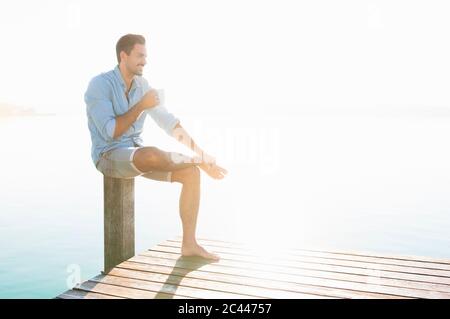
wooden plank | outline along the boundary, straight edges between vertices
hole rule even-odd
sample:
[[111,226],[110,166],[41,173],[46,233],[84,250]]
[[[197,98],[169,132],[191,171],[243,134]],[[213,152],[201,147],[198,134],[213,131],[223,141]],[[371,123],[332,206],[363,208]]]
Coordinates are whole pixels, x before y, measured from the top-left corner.
[[[300,274],[311,277],[320,278],[340,280],[349,282],[366,283],[374,283],[385,286],[401,287],[405,288],[425,290],[450,293],[450,285],[436,284],[406,280],[402,279],[393,279],[381,277],[353,274],[340,273],[323,271],[319,270],[303,270]],[[263,287],[268,285],[270,283],[264,283]],[[122,267],[123,263],[117,266]],[[244,279],[248,282],[248,277]],[[277,285],[277,289],[280,289]]]
[[[440,284],[450,284],[450,277],[436,276],[431,274],[434,272],[426,271],[419,271],[415,268],[408,271],[408,269],[396,269],[396,271],[390,266],[381,267],[377,266],[371,266],[371,264],[367,264],[366,267],[355,267],[344,265],[339,265],[339,261],[335,264],[315,263],[298,261],[294,262],[279,261],[278,259],[271,260],[248,256],[232,256],[222,253],[224,260],[230,259],[233,260],[248,261],[254,263],[263,263],[288,269],[317,270],[340,273],[366,275],[366,276],[390,278],[393,279],[402,279],[426,282]],[[178,253],[180,248],[174,247],[160,246],[156,246],[151,250]]]
[[[445,265],[450,265],[450,259],[439,258],[424,256],[401,255],[389,253],[378,253],[367,251],[342,250],[342,249],[325,250],[321,248],[317,247],[312,247],[310,248],[289,248],[289,251],[298,251],[303,253],[304,251],[328,253],[337,255],[360,256],[366,257],[385,258],[401,260],[410,261],[424,262],[437,263]],[[202,238],[197,237],[197,240],[207,242],[213,243],[218,245],[222,244],[228,246],[245,246],[245,244],[231,241],[225,241],[212,239]],[[181,241],[181,236],[177,236],[172,240],[177,241]]]
[[[221,259],[219,262],[210,264],[211,267],[215,267],[219,265],[231,268],[236,268],[258,270],[276,273],[276,275],[286,273],[295,276],[304,283],[309,283],[314,285],[348,289],[385,294],[389,294],[402,297],[425,298],[448,298],[450,294],[431,291],[424,291],[398,287],[383,286],[371,283],[364,284],[353,282],[347,282],[330,279],[308,277],[301,273],[301,269],[296,269],[270,265],[263,265],[256,263],[250,263],[238,261]],[[169,252],[147,251],[140,255],[145,256],[150,256],[162,258],[179,259],[179,255]]]
[[135,255],[134,228],[134,179],[123,179],[104,176],[104,272],[106,273],[115,266],[121,262]]
[[265,298],[304,299],[314,299],[325,298],[318,295],[307,294],[288,291],[282,291],[274,289],[268,289],[264,287],[258,287],[211,280],[213,278],[201,278],[201,279],[190,276],[186,276],[179,272],[178,275],[173,272],[165,273],[159,273],[147,272],[133,269],[115,268],[108,275],[142,280],[187,287],[202,289],[202,294],[208,295],[210,290],[222,292],[232,293],[240,295],[246,295],[250,297]]
[[[251,269],[247,267],[232,267],[219,265],[216,263],[210,264],[198,263],[184,260],[184,258],[177,258],[176,255],[168,253],[159,253],[150,251],[145,254],[132,257],[129,261],[139,263],[143,263],[155,265],[162,265],[183,268],[190,270],[199,270],[208,272],[225,274],[245,277],[274,280],[283,282],[296,283],[302,285],[314,286],[317,294],[322,295],[334,296],[332,295],[323,293],[324,289],[332,293],[336,296],[343,298],[349,298],[349,295],[353,293],[352,298],[409,298],[406,297],[369,291],[367,291],[374,288],[370,284],[365,290],[361,291],[345,282],[339,283],[330,282],[325,280],[319,280],[302,276],[295,274],[280,273],[274,272],[270,269],[266,270]],[[150,256],[155,253],[160,256],[164,254],[165,258]]]
[[[216,247],[205,244],[202,245],[206,248],[212,250],[218,253],[225,253],[235,255],[241,257],[252,256],[259,257],[262,261],[275,259],[281,261],[286,261],[286,265],[291,262],[297,262],[295,261],[305,262],[352,267],[365,268],[401,272],[415,273],[419,274],[446,277],[450,277],[450,270],[445,270],[434,268],[435,269],[413,266],[408,266],[391,264],[352,260],[346,260],[333,258],[292,255],[277,255],[267,251],[267,254],[258,253],[250,251],[246,251],[238,248],[220,247]],[[179,250],[181,246],[180,242],[166,241],[157,246],[177,247]]]
[[[227,274],[217,273],[199,270],[193,270],[175,267],[157,265],[146,263],[148,261],[142,260],[145,262],[131,262],[127,261],[119,265],[118,268],[137,270],[154,273],[171,274],[182,276],[189,278],[199,278],[214,281],[224,282],[256,287],[261,287],[267,289],[267,290],[274,289],[284,292],[295,292],[316,295],[315,299],[332,298],[355,298],[382,297],[379,295],[373,295],[355,292],[342,290],[328,289],[330,288],[314,287],[288,282],[259,278],[255,278],[232,274]],[[136,259],[140,259],[137,255]]]
[[[260,258],[253,262],[265,263],[269,263],[273,260],[277,260],[278,264],[288,267],[295,267],[299,264],[307,263],[340,266],[353,267],[367,269],[381,270],[397,272],[435,276],[445,277],[450,278],[450,271],[443,270],[400,266],[394,265],[378,264],[356,261],[349,261],[345,260],[324,258],[293,256],[290,260],[286,260],[275,258],[269,255],[263,256],[258,256],[254,254],[247,255],[238,249],[222,247],[213,247],[205,244],[204,247],[218,253],[228,254],[228,256],[233,255],[238,259],[243,261],[248,259],[249,255]],[[164,247],[173,248],[170,252],[179,253],[181,245],[179,242],[171,242],[167,241],[155,247]],[[157,250],[156,248],[152,250]]]
[[109,275],[100,275],[90,280],[90,281],[106,284],[137,289],[145,291],[149,291],[158,293],[162,293],[197,298],[220,299],[260,299],[259,297],[227,292],[217,291],[206,289],[201,289],[183,286],[179,286],[178,284],[172,284],[164,282],[156,282],[120,277]]
[[155,299],[153,298],[162,299],[191,299],[188,297],[184,296],[162,293],[155,292],[114,285],[107,284],[89,280],[85,282],[80,285],[77,289],[89,292],[94,292],[112,296],[133,299]]
[[79,290],[75,289],[69,290],[61,294],[56,298],[61,299],[123,299],[125,298],[108,295],[92,292],[88,292],[80,290]]
[[[278,246],[276,251],[268,249],[268,253],[272,256],[283,259],[284,258],[291,259],[297,256],[314,257],[328,259],[335,259],[342,260],[367,262],[377,264],[398,265],[403,266],[423,268],[431,269],[446,270],[450,271],[450,264],[436,262],[432,262],[420,260],[404,260],[396,258],[390,258],[386,256],[380,257],[379,256],[375,257],[343,254],[331,252],[287,249]],[[242,254],[251,255],[262,255],[261,249],[259,249],[248,245],[242,244],[238,245],[212,241],[213,240],[197,240],[202,245],[206,245],[210,247],[221,247],[242,250]],[[176,242],[181,244],[181,240],[174,239],[170,239],[166,242]]]
[[[191,274],[195,277],[206,278],[209,280],[232,282],[244,285],[262,286],[267,288],[300,292],[314,294],[318,294],[325,297],[340,298],[398,298],[394,296],[373,293],[375,294],[350,290],[349,291],[324,287],[307,285],[285,281],[278,281],[279,278],[273,279],[265,279],[266,275],[253,277],[254,273],[253,271],[246,272],[241,270],[232,269],[233,274],[220,273],[216,272],[217,268],[212,271],[209,269],[204,270],[203,267],[200,271],[167,266],[167,268],[174,272],[187,273],[191,276]],[[119,267],[148,270],[147,267],[165,267],[159,265],[151,264],[147,258],[141,260],[140,256],[136,256],[134,262],[125,262],[118,266]],[[158,264],[164,263],[169,264],[168,260],[154,260]],[[148,271],[155,271],[154,268]]]

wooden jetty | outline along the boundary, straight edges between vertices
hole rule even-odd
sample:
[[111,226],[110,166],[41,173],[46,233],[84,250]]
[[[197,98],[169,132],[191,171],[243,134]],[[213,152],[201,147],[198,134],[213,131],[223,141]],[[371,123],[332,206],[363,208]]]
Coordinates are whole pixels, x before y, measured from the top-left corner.
[[200,258],[180,256],[181,239],[177,237],[166,241],[119,264],[106,274],[102,274],[58,296],[58,298],[189,298],[223,299],[234,298],[240,299],[277,298],[295,299],[352,298],[380,298],[385,299],[408,298],[450,298],[450,260],[444,260],[422,257],[383,255],[349,251],[326,251],[299,249],[292,249],[262,254],[248,245],[205,239],[198,239],[200,244],[222,256],[220,262],[209,262]]
[[275,251],[260,251],[247,244],[207,239],[199,239],[199,243],[207,249],[217,253],[222,257],[219,262],[213,262],[194,257],[184,257],[180,256],[181,238],[177,237],[165,241],[148,250],[136,255],[134,251],[134,179],[126,180],[104,177],[105,268],[103,273],[61,294],[57,298],[83,299],[124,298],[167,298],[245,299],[274,298],[295,299],[307,299],[352,298],[364,299],[433,298],[446,299],[450,298],[450,259],[440,259],[425,257],[391,255],[366,252],[344,251],[333,251],[307,248],[289,249],[280,247]]

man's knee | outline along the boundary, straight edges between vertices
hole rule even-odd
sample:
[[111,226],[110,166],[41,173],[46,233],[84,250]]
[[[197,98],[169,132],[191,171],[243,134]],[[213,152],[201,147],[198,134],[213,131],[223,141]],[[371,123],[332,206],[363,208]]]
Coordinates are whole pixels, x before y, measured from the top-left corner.
[[156,147],[142,147],[137,150],[134,156],[134,160],[138,165],[143,166],[154,167],[167,159],[164,158],[164,154],[161,150]]

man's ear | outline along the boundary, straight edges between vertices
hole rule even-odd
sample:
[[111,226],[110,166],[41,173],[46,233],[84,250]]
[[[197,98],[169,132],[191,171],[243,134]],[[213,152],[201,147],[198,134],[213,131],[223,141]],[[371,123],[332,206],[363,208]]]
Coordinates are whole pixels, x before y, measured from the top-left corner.
[[125,51],[121,51],[120,54],[120,60],[122,61],[126,60],[126,56],[127,58],[128,56]]

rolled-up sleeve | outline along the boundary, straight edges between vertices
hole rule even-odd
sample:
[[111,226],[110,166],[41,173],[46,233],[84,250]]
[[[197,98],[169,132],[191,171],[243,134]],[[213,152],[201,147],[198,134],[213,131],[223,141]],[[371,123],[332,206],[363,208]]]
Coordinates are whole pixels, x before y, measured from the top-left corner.
[[172,133],[175,127],[180,121],[180,120],[171,113],[169,113],[167,109],[163,106],[159,105],[147,110],[147,112],[157,124],[157,125],[165,131],[168,135],[172,135]]
[[115,114],[113,109],[111,100],[108,97],[109,93],[109,89],[105,81],[97,77],[90,82],[84,97],[87,109],[86,110],[88,115],[91,119],[100,134],[104,140],[109,142],[113,140],[113,137],[116,123],[115,122]]

